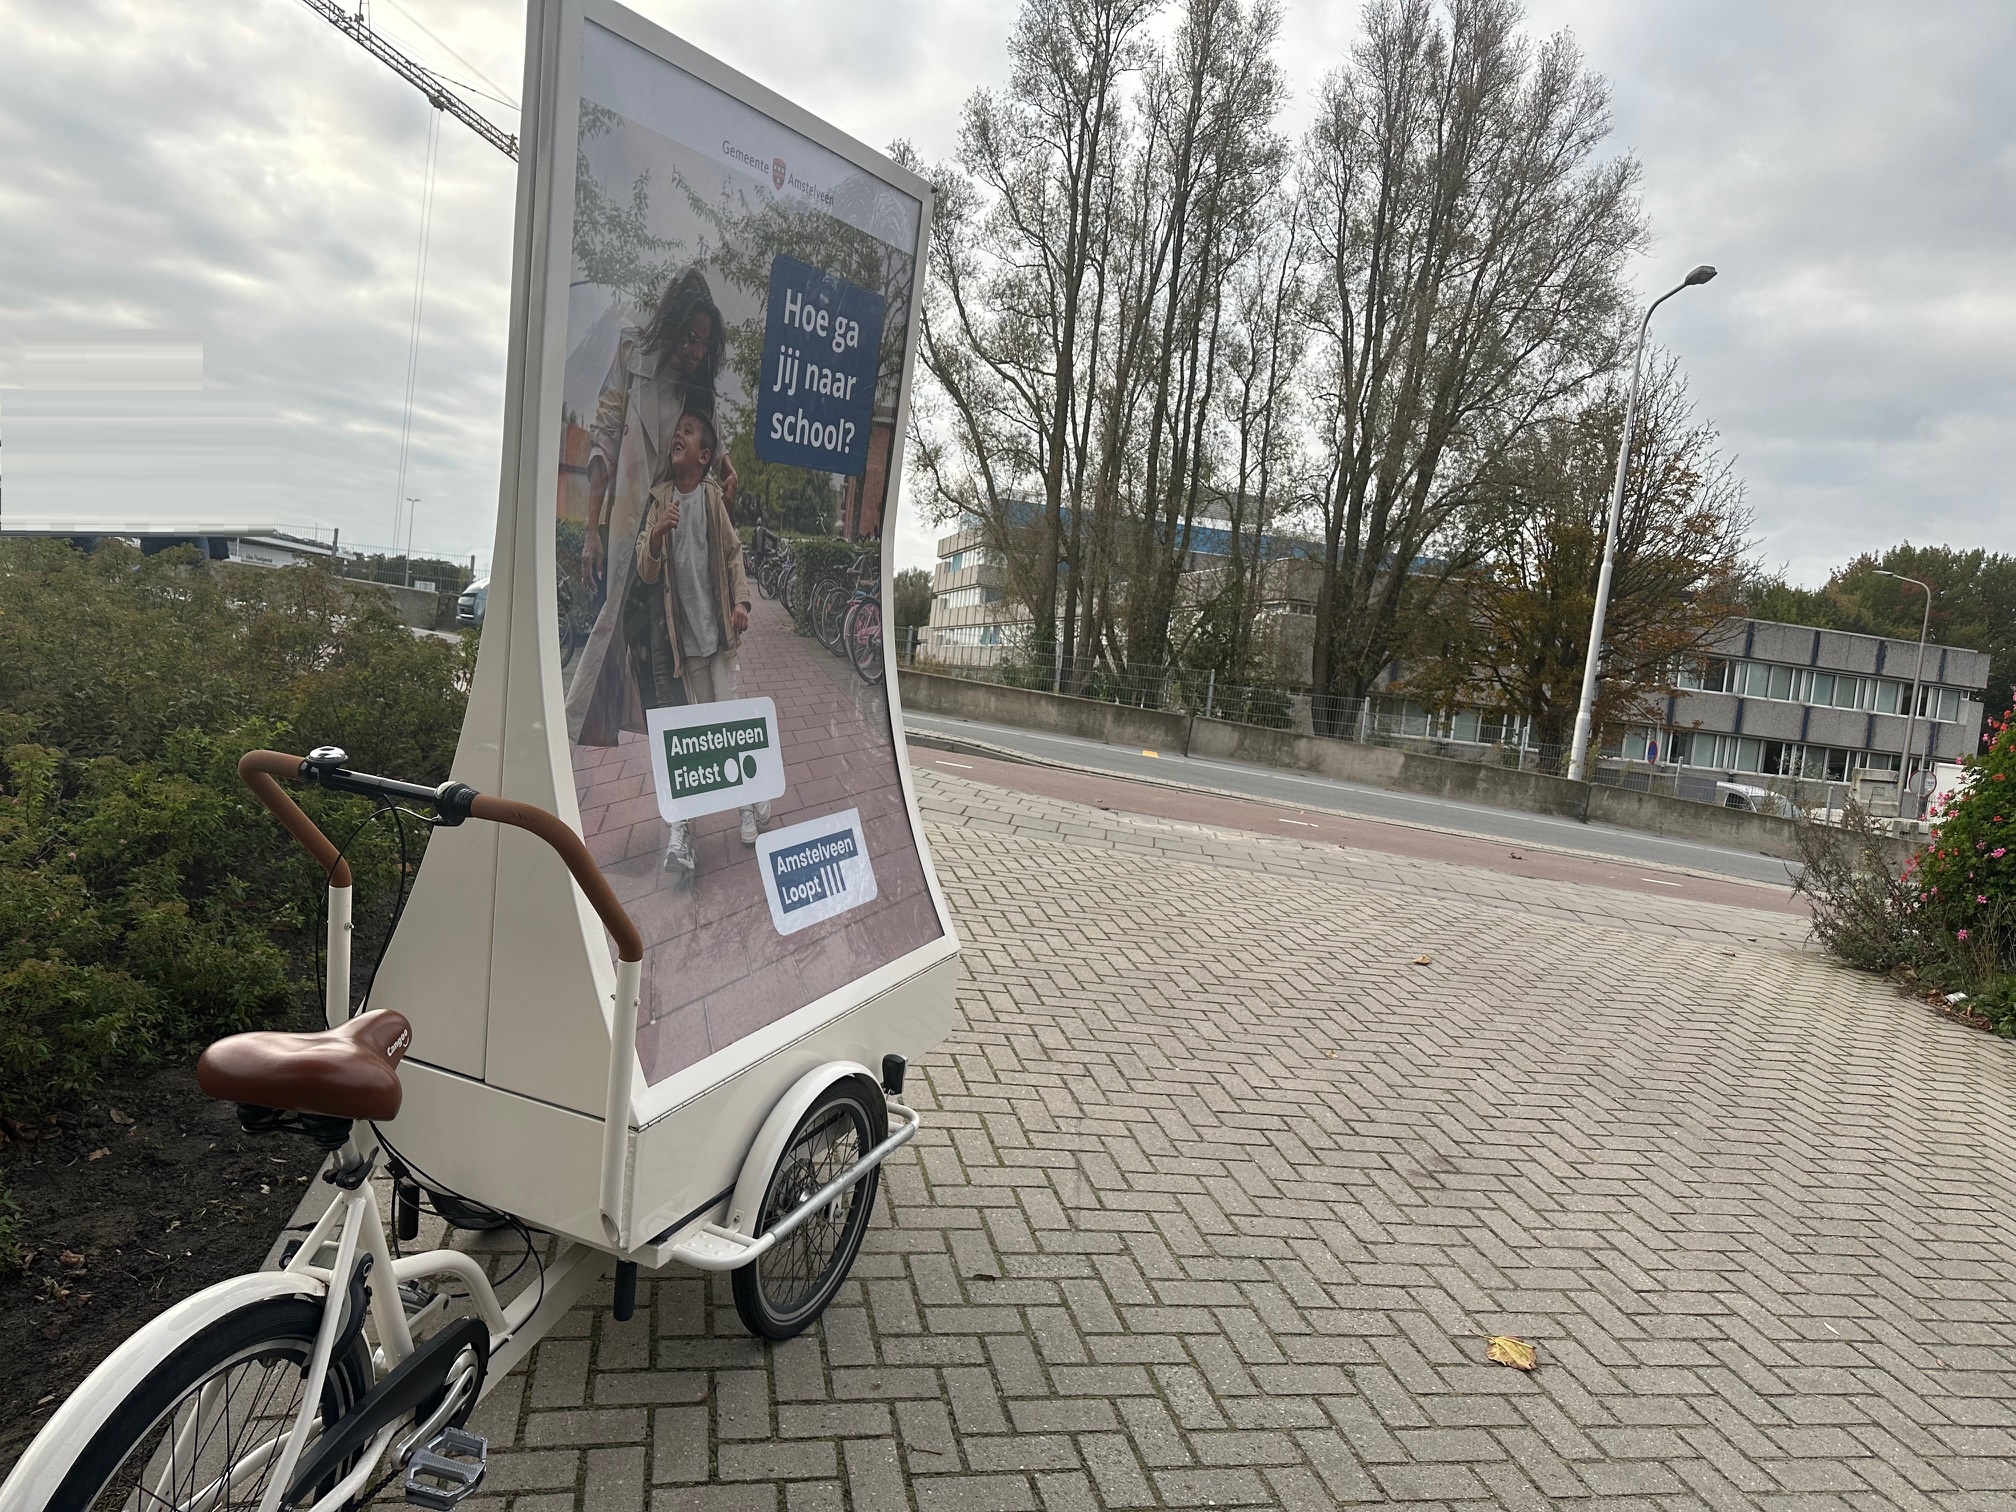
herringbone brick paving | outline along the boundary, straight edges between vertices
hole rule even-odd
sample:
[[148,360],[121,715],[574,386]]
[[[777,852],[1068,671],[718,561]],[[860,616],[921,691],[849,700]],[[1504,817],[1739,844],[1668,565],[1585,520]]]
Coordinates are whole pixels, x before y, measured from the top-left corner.
[[[840,1300],[807,1337],[772,1349],[741,1333],[724,1284],[672,1272],[645,1286],[631,1324],[585,1306],[478,1413],[495,1446],[487,1505],[527,1512],[1077,1509],[1155,1507],[2016,1508],[2016,1281],[2010,1274],[2013,1051],[1801,950],[1785,916],[1658,900],[1143,821],[919,774],[935,855],[966,942],[962,1029],[911,1076],[927,1129],[889,1168],[874,1229]],[[1531,1376],[1485,1363],[1484,1336],[1502,1331],[1536,1340],[1542,1365]]]

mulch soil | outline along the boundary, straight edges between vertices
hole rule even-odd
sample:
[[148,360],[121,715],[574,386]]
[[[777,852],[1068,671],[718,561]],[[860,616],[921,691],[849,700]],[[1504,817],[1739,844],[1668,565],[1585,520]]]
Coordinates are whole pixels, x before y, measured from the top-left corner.
[[259,1266],[320,1165],[319,1151],[296,1137],[243,1135],[231,1107],[210,1102],[195,1087],[192,1062],[125,1079],[37,1126],[0,1122],[0,1190],[11,1188],[27,1258],[18,1273],[0,1259],[0,1478],[68,1393],[116,1346],[166,1307],[217,1281]]

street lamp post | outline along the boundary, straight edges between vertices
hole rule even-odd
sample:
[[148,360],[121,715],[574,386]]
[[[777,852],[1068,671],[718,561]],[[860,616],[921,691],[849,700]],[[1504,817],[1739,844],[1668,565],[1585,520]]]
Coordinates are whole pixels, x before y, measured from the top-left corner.
[[1567,776],[1577,782],[1585,779],[1603,633],[1612,584],[1617,539],[1642,373],[1642,358],[1652,314],[1660,305],[1685,288],[1708,282],[1717,275],[1716,267],[1703,264],[1690,271],[1680,284],[1651,303],[1641,320],[1613,490],[1608,515],[1604,549]]
[[407,528],[404,557],[404,578],[405,586],[411,586],[411,563],[413,526],[417,506],[420,501],[419,497],[408,497],[405,502],[414,507],[408,509],[406,523]]
[[[1915,746],[1915,725],[1920,702],[1930,611],[1935,592],[1929,584],[1885,569],[1874,569],[1874,573],[1920,587],[1926,595],[1926,600],[1907,722],[1905,749],[1900,759],[1900,817],[1903,813],[1901,796],[1909,782],[1909,769]],[[1913,785],[1911,819],[1922,817],[1922,797]]]

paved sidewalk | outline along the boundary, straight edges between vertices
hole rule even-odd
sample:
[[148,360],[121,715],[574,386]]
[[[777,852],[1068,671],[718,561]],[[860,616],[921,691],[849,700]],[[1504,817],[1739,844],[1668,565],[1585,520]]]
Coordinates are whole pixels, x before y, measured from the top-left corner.
[[[1155,1507],[2010,1508],[2016,1500],[2016,1275],[2011,1266],[2016,1047],[1952,1024],[1800,948],[1796,917],[1637,895],[1126,817],[921,772],[935,855],[967,943],[962,1029],[911,1078],[927,1130],[894,1164],[855,1278],[812,1335],[771,1349],[741,1334],[724,1283],[672,1273],[645,1286],[633,1323],[582,1308],[478,1414],[497,1446],[486,1506],[540,1512],[1078,1509]],[[1541,1368],[1528,1376],[1484,1362],[1484,1336],[1501,1331],[1537,1341]]]

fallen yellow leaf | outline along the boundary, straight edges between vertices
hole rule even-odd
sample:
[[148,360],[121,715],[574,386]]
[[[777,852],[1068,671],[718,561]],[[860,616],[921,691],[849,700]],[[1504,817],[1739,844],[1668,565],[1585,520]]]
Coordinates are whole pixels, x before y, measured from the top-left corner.
[[110,1153],[109,1148],[102,1147],[89,1153],[87,1157],[87,1162],[95,1162],[109,1155]]
[[1537,1350],[1531,1343],[1512,1336],[1493,1336],[1488,1340],[1487,1357],[1494,1362],[1524,1371],[1534,1371],[1537,1367]]
[[1431,957],[1426,955],[1422,955],[1415,958],[1414,964],[1419,965],[1426,965],[1431,964]]

